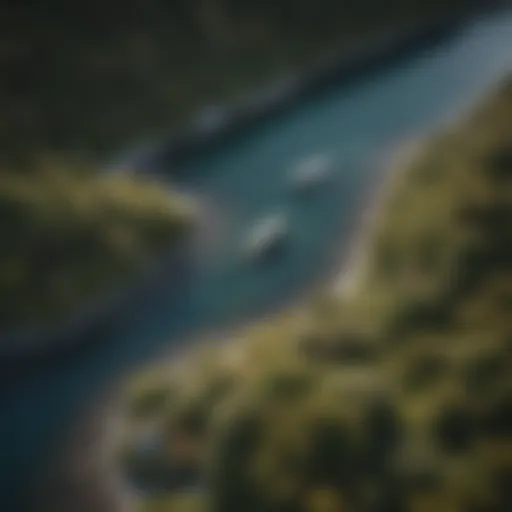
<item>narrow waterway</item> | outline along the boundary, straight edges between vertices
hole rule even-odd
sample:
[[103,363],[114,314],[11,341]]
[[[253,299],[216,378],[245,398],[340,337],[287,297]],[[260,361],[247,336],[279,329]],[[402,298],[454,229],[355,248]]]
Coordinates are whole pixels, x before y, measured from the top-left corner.
[[[189,161],[184,172],[188,186],[215,199],[222,208],[221,214],[227,223],[222,231],[222,244],[198,269],[186,287],[177,291],[172,283],[149,305],[107,332],[88,349],[81,351],[5,394],[0,405],[0,504],[23,493],[34,477],[42,461],[51,459],[57,441],[77,412],[111,382],[165,347],[187,342],[188,337],[199,329],[223,326],[258,313],[304,290],[322,273],[332,257],[333,248],[348,243],[349,234],[361,210],[361,203],[379,168],[379,159],[390,147],[433,130],[469,103],[475,101],[506,72],[512,70],[512,14],[486,17],[468,24],[442,43],[350,84],[331,89],[227,145]],[[238,252],[245,231],[264,214],[285,211],[290,218],[290,245],[284,256],[267,266],[253,267],[241,263]],[[330,186],[301,201],[289,193],[288,181],[289,171],[303,157],[318,153],[328,154],[336,161]]]

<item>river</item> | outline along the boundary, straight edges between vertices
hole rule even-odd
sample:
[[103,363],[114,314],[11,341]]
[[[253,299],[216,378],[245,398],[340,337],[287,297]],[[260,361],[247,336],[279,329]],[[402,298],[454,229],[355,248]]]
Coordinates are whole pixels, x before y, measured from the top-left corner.
[[[221,230],[222,244],[200,263],[190,283],[178,293],[182,298],[176,302],[176,290],[163,291],[155,301],[101,336],[90,348],[38,372],[3,395],[0,406],[0,509],[16,511],[16,501],[34,480],[42,463],[53,458],[58,442],[76,415],[109,385],[147,359],[172,345],[183,343],[198,329],[222,326],[256,314],[297,294],[316,280],[332,259],[333,246],[347,245],[364,198],[379,168],[379,160],[389,148],[432,131],[472,102],[476,101],[506,72],[512,70],[512,13],[485,16],[464,26],[440,44],[417,52],[407,58],[350,83],[329,89],[218,149],[189,160],[183,173],[187,187],[209,195],[221,206],[226,229]],[[244,232],[261,216],[274,211],[286,211],[290,217],[290,247],[283,257],[267,266],[253,267],[241,263],[237,251]],[[293,198],[287,187],[288,171],[304,156],[327,152],[336,162],[332,183],[322,191],[304,200]]]

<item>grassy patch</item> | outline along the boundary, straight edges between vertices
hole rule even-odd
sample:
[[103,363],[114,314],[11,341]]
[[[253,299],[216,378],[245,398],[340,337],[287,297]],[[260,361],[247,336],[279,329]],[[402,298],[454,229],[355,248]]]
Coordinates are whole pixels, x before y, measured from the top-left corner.
[[28,179],[22,175],[9,172],[0,173],[0,218],[3,240],[0,256],[0,328],[5,329],[30,325],[44,325],[56,322],[106,294],[113,291],[175,245],[185,232],[190,221],[190,211],[183,199],[144,180],[124,176],[101,176],[53,169],[49,171],[40,171]]

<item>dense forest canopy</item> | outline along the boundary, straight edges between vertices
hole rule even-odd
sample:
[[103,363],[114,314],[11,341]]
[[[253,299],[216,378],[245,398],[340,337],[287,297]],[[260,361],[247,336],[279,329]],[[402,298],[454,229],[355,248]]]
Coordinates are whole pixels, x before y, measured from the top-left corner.
[[470,0],[428,1],[281,0],[248,1],[222,0],[143,0],[70,3],[58,0],[46,2],[4,2],[0,8],[0,93],[3,99],[2,118],[0,122],[0,157],[11,165],[36,164],[41,152],[52,152],[68,158],[81,159],[128,145],[139,137],[165,130],[185,120],[195,109],[204,104],[222,102],[288,68],[300,65],[334,45],[346,44],[364,37],[371,31],[412,25],[432,16],[439,16],[471,4]]

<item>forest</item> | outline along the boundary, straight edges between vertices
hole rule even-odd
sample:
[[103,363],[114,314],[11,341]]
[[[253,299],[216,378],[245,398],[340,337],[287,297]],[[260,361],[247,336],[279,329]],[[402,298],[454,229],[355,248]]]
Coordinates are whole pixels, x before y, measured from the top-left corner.
[[347,1],[321,0],[236,1],[232,0],[140,0],[72,3],[55,0],[42,3],[5,1],[0,8],[0,72],[3,76],[0,87],[4,105],[0,129],[0,154],[2,167],[33,169],[48,152],[54,158],[93,163],[140,140],[181,126],[202,106],[230,101],[280,74],[304,65],[333,47],[347,46],[383,29],[401,29],[468,8],[475,2],[468,0],[433,1],[381,0]]

